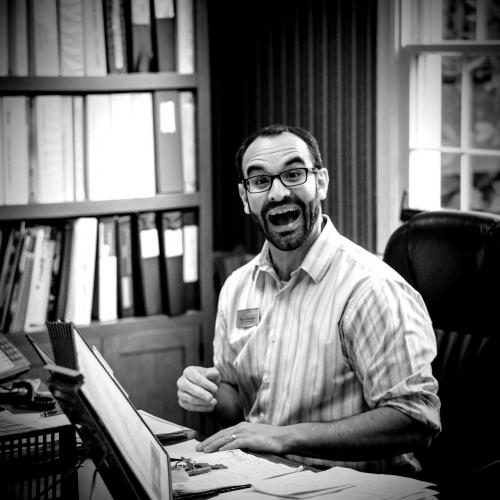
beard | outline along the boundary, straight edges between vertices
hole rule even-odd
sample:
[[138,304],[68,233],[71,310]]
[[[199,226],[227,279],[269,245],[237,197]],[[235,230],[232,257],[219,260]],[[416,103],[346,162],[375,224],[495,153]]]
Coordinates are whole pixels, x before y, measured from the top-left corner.
[[[259,215],[251,211],[249,214],[269,242],[278,249],[284,251],[291,251],[297,249],[306,241],[307,241],[313,230],[320,214],[320,201],[317,195],[307,204],[292,193],[291,195],[278,202],[267,202],[263,207]],[[280,208],[288,208],[282,213],[280,213]]]

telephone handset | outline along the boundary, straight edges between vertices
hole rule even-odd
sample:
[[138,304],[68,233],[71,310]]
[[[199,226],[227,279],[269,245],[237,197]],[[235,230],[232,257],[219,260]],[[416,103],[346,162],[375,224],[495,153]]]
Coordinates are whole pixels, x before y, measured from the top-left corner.
[[32,366],[28,360],[14,344],[8,339],[6,335],[0,333],[0,381],[13,378],[18,375],[28,370]]

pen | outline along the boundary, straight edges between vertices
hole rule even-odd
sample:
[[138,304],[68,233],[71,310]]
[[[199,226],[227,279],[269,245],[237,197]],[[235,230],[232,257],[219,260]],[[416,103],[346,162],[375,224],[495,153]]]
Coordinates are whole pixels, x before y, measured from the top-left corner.
[[281,477],[287,475],[296,473],[304,470],[304,466],[301,465],[292,471],[284,472],[286,473],[279,474],[265,478],[264,480],[266,480]]
[[210,472],[212,470],[211,467],[198,467],[194,469],[187,472],[189,476],[193,476]]

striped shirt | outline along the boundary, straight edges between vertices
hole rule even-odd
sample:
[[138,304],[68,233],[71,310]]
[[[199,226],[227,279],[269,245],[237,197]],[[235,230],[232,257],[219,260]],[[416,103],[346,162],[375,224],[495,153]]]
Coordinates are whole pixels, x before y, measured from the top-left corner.
[[[220,293],[214,341],[214,362],[224,381],[237,386],[245,418],[249,422],[283,425],[305,422],[328,422],[351,416],[377,407],[391,406],[436,430],[440,431],[439,402],[437,395],[437,382],[432,374],[430,364],[436,354],[435,337],[426,308],[420,295],[398,274],[380,259],[339,234],[328,217],[323,216],[326,221],[323,230],[309,250],[300,267],[293,272],[288,282],[281,282],[270,260],[268,241],[254,259],[234,272],[226,281]],[[291,458],[316,466],[338,465],[378,472],[396,471],[402,465],[416,472],[420,466],[411,453],[388,460],[365,462],[329,461],[295,456]]]

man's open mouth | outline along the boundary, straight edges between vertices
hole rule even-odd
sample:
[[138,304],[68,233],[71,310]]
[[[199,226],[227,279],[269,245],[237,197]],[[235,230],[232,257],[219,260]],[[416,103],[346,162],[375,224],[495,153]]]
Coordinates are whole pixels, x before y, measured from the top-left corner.
[[287,225],[297,220],[300,216],[300,209],[296,207],[292,206],[284,206],[278,207],[272,209],[267,213],[267,217],[270,223],[275,226],[280,225]]

